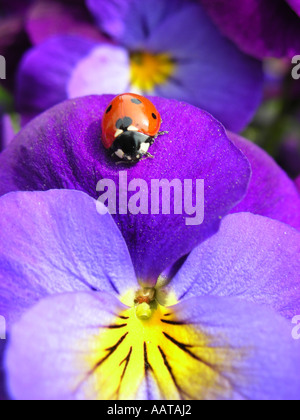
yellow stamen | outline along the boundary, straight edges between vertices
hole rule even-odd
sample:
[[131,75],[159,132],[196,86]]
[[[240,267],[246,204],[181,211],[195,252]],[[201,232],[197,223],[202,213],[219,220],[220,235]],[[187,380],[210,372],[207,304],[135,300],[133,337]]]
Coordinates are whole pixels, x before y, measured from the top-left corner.
[[134,306],[119,314],[112,320],[112,324],[99,330],[89,344],[89,357],[84,361],[88,363],[89,371],[88,380],[100,399],[135,399],[139,397],[139,392],[156,388],[156,394],[151,396],[155,398],[172,400],[185,399],[208,399],[220,392],[226,397],[231,396],[232,388],[223,372],[231,372],[233,358],[241,357],[227,348],[216,346],[212,339],[190,323],[183,323],[177,318],[175,312],[160,305],[156,300],[155,305],[144,303]]
[[137,317],[141,319],[142,320],[146,320],[150,319],[151,315],[152,315],[152,311],[150,305],[146,303],[141,303],[143,304],[139,304],[136,309],[136,313]]
[[131,83],[133,87],[143,92],[152,93],[157,85],[164,85],[174,73],[176,68],[176,64],[169,54],[153,54],[146,52],[136,52],[131,54]]

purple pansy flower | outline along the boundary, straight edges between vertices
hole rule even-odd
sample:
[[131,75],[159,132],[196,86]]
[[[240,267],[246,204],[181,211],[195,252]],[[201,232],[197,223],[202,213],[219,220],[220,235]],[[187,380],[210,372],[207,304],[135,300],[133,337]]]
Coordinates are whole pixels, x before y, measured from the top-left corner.
[[147,95],[153,95],[183,100],[205,109],[210,112],[231,130],[240,131],[251,119],[261,100],[263,79],[261,63],[243,54],[229,41],[221,35],[201,6],[194,0],[144,0],[119,0],[111,2],[104,0],[86,2],[101,28],[110,37],[110,42],[99,42],[79,36],[57,36],[39,45],[26,54],[20,67],[18,79],[17,100],[25,122],[37,114],[66,99],[93,94],[120,93],[131,91]]
[[[111,216],[97,214],[97,202],[82,192],[53,190],[46,192],[16,192],[1,198],[0,242],[2,249],[1,256],[0,311],[8,321],[10,339],[6,350],[5,363],[8,390],[12,398],[25,399],[300,399],[300,341],[293,340],[291,318],[300,311],[299,257],[300,249],[300,233],[288,226],[270,219],[245,213],[226,216],[218,233],[194,249],[173,280],[164,287],[167,279],[161,278],[148,289],[148,279],[154,272],[148,268],[158,265],[154,254],[144,253],[144,263],[148,269],[138,281],[125,243]],[[175,233],[167,228],[160,249],[165,247],[165,239]],[[142,246],[143,238],[137,236],[135,246]],[[146,296],[150,299],[147,304],[137,299]]]
[[[30,123],[15,139],[8,149],[0,156],[0,194],[20,190],[44,190],[60,188],[70,188],[84,191],[97,200],[99,194],[96,190],[97,182],[103,178],[118,180],[119,172],[102,147],[100,129],[102,116],[113,96],[93,96],[65,102],[48,111]],[[210,215],[219,217],[231,210],[245,195],[249,178],[244,161],[225,135],[223,127],[204,112],[187,104],[163,99],[153,98],[154,103],[162,115],[163,121],[162,129],[170,133],[159,138],[151,148],[156,159],[141,162],[135,167],[127,168],[128,182],[135,178],[154,179],[196,178],[205,179],[207,200],[206,221],[210,221]],[[233,134],[229,134],[230,138],[247,157],[252,166],[252,177],[246,197],[232,212],[250,212],[264,216],[271,217],[300,229],[300,198],[294,183],[265,152],[253,144]],[[128,236],[126,219],[122,222],[122,216],[118,216],[118,221],[123,228],[123,234]]]
[[[185,225],[185,220],[179,214],[162,218],[158,215],[149,216],[145,215],[116,215],[116,220],[126,239],[132,256],[138,277],[143,279],[153,286],[161,272],[200,242],[215,232],[223,216],[229,212],[244,196],[249,182],[250,172],[249,165],[245,157],[228,139],[222,126],[208,114],[186,104],[160,99],[154,99],[165,122],[163,127],[169,130],[169,134],[159,139],[153,147],[155,159],[142,162],[131,169],[126,167],[128,182],[140,177],[150,183],[151,179],[204,179],[207,202],[204,225],[193,228]],[[28,125],[0,157],[1,187],[1,195],[12,190],[33,189],[49,190],[53,183],[59,182],[58,188],[70,188],[86,191],[96,199],[99,194],[96,190],[98,181],[103,178],[118,180],[119,170],[101,145],[101,119],[112,97],[83,98],[66,102],[45,113]],[[5,271],[5,263],[1,264],[1,276]],[[118,244],[113,241],[113,246],[119,254]],[[33,137],[37,141],[35,145],[30,144]],[[40,160],[44,153],[50,158]],[[19,162],[22,166],[22,172],[17,167]],[[145,258],[145,253],[149,256],[148,264]],[[188,123],[194,121],[193,127]],[[46,132],[47,127],[51,132]]]
[[300,48],[300,0],[236,0],[198,0],[205,8],[213,20],[218,26],[223,34],[227,36],[238,45],[241,50],[258,58],[273,57],[292,57],[299,54]]

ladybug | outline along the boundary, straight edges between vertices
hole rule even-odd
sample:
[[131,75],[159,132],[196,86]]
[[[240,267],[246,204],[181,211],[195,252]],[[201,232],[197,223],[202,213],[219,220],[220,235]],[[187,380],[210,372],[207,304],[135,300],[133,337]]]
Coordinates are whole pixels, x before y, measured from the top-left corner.
[[102,122],[102,141],[105,148],[113,152],[113,155],[120,159],[120,163],[125,162],[134,164],[145,158],[152,157],[148,151],[150,147],[158,136],[166,133],[159,131],[162,123],[161,117],[158,111],[152,102],[143,96],[126,93],[118,96],[112,100],[105,112]]

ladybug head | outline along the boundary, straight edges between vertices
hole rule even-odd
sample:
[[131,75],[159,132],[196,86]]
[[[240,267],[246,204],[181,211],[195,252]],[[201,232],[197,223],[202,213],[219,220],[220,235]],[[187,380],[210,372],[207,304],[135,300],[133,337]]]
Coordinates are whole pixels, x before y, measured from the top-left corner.
[[147,153],[151,144],[151,137],[139,132],[135,131],[124,131],[117,137],[113,144],[112,148],[115,153],[120,159],[128,161],[136,162],[142,159]]

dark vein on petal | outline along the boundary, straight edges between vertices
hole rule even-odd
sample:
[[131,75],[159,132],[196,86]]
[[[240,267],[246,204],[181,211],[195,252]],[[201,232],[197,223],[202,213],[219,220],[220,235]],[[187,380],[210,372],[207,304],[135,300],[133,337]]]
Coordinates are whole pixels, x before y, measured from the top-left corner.
[[133,348],[131,346],[128,354],[125,359],[121,362],[119,366],[123,366],[121,365],[125,363],[125,365],[122,374],[120,378],[120,382],[116,393],[117,397],[118,400],[119,398],[120,391],[122,384],[122,383],[129,365],[132,353]]
[[175,376],[172,368],[169,363],[166,355],[160,346],[158,346],[159,351],[163,359],[165,365],[171,377],[179,395],[181,400],[184,399],[183,396],[184,392],[178,384],[177,380]]
[[201,358],[196,355],[191,351],[190,352],[189,348],[193,348],[195,346],[185,344],[178,341],[172,337],[168,334],[164,332],[163,331],[164,336],[175,345],[191,357],[204,365],[220,375],[221,377],[222,375],[215,366]]
[[[212,364],[199,357],[189,350],[189,348],[194,348],[195,346],[182,343],[178,341],[165,332],[163,332],[164,336],[175,345],[194,359],[201,363],[216,373],[228,383],[232,389],[235,389],[235,386],[233,382],[222,372],[215,366]],[[246,400],[248,400],[248,398],[239,391],[238,390],[239,395]]]
[[120,293],[113,281],[108,277],[107,278],[107,279],[114,291],[119,295],[120,295]]
[[127,331],[127,333],[123,335],[117,343],[113,346],[104,350],[108,352],[108,353],[105,357],[101,359],[89,373],[88,376],[89,376],[95,373],[96,370],[115,352],[125,339],[127,337],[128,333]]
[[188,325],[184,322],[180,321],[174,321],[161,319],[161,322],[166,323],[164,324],[175,325],[179,326],[182,325]]
[[153,369],[150,363],[149,362],[148,358],[147,345],[145,341],[144,343],[144,365],[146,381],[147,391],[147,399],[150,400],[151,398],[150,392],[149,377],[149,369],[152,373],[153,371]]
[[118,329],[123,328],[127,326],[127,324],[113,324],[115,325],[110,325],[101,327],[101,328],[114,329]]
[[145,341],[144,344],[144,359],[145,373],[147,377],[148,373],[149,370],[153,372],[153,369],[150,363],[149,362],[148,358],[147,345]]
[[189,293],[193,286],[192,284],[191,286],[187,288],[187,290],[179,297],[178,301],[179,301],[183,300],[188,293]]
[[142,29],[145,39],[148,39],[150,35],[150,28],[148,22],[147,16],[146,15],[142,15],[140,16],[140,20],[142,27]]
[[152,400],[154,399],[152,393],[151,395],[149,380],[149,371],[151,371],[151,373],[153,376],[158,388],[160,393],[163,397],[163,399],[167,399],[164,397],[164,393],[161,387],[154,370],[150,362],[149,363],[147,346],[146,342],[144,342],[144,361],[145,373],[147,389],[147,396],[148,400]]
[[113,346],[104,350],[108,352],[108,354],[104,357],[95,365],[93,369],[92,369],[87,373],[85,377],[78,385],[74,390],[73,393],[75,395],[83,385],[86,380],[95,373],[98,368],[115,352],[125,339],[127,337],[128,333],[127,331],[127,333],[123,335],[117,343]]
[[168,334],[164,332],[163,331],[164,336],[170,341],[182,350],[189,354],[189,355],[197,360],[199,360],[199,358],[191,352],[188,348],[192,348],[195,346],[191,345],[185,344],[178,341],[172,337]]

